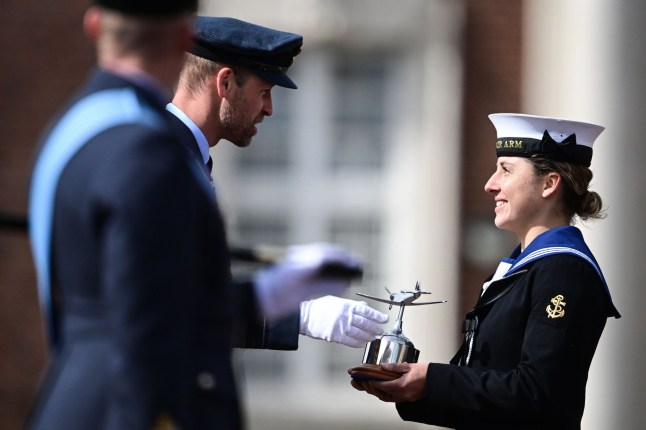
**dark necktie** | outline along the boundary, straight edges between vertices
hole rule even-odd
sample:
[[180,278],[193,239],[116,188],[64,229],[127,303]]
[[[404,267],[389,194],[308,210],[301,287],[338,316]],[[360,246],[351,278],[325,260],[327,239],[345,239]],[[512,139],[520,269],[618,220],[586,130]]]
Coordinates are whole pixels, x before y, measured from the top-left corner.
[[209,174],[211,174],[213,163],[212,157],[210,155],[209,158],[206,164],[207,170]]
[[213,163],[212,157],[210,155],[209,158],[206,164],[206,168],[209,179],[212,184],[213,181],[212,177],[211,175]]

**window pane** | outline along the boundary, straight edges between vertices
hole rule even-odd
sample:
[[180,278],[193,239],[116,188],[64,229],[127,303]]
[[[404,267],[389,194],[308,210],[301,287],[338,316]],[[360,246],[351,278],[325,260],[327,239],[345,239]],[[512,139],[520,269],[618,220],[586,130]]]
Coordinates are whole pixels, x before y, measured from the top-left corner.
[[385,100],[386,68],[383,61],[383,55],[363,56],[351,55],[339,56],[333,72],[336,87],[334,107],[335,111],[334,136],[332,163],[333,170],[358,169],[380,169],[383,162],[383,126],[385,119]]

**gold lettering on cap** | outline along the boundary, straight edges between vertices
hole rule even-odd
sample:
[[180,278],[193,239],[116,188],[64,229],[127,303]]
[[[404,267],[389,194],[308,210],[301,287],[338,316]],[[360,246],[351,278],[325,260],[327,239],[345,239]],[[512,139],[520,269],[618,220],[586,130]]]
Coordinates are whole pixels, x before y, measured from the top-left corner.
[[507,149],[511,148],[512,149],[522,149],[523,147],[523,141],[521,140],[498,140],[496,143],[496,149],[503,149],[501,148]]

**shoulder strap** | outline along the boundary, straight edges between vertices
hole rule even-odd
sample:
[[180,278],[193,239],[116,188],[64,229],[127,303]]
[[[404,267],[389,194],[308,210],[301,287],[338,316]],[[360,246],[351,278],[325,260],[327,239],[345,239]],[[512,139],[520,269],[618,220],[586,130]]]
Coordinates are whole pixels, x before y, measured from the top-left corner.
[[129,88],[103,90],[90,95],[77,102],[60,120],[53,129],[44,144],[35,165],[31,186],[29,206],[29,220],[31,244],[37,273],[38,290],[42,309],[44,313],[50,341],[56,346],[55,311],[52,304],[51,283],[51,238],[56,191],[61,173],[72,158],[91,138],[108,129],[122,124],[135,123],[157,127],[163,123],[163,117],[153,109],[140,101],[133,89]]

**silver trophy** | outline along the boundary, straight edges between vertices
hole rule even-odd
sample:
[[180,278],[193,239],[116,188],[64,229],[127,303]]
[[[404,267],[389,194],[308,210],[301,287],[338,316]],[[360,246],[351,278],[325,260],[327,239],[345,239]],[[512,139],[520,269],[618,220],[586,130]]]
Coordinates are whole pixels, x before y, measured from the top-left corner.
[[404,311],[406,306],[415,306],[445,303],[446,300],[419,302],[415,302],[422,294],[432,294],[422,290],[418,281],[413,291],[405,290],[394,293],[386,288],[390,299],[384,299],[356,292],[357,295],[388,304],[390,310],[394,304],[400,307],[397,319],[393,328],[374,341],[368,343],[364,351],[363,364],[349,370],[353,378],[366,380],[373,379],[379,379],[383,380],[394,379],[400,376],[380,369],[379,365],[387,363],[417,363],[419,352],[414,345],[403,333],[402,328]]

